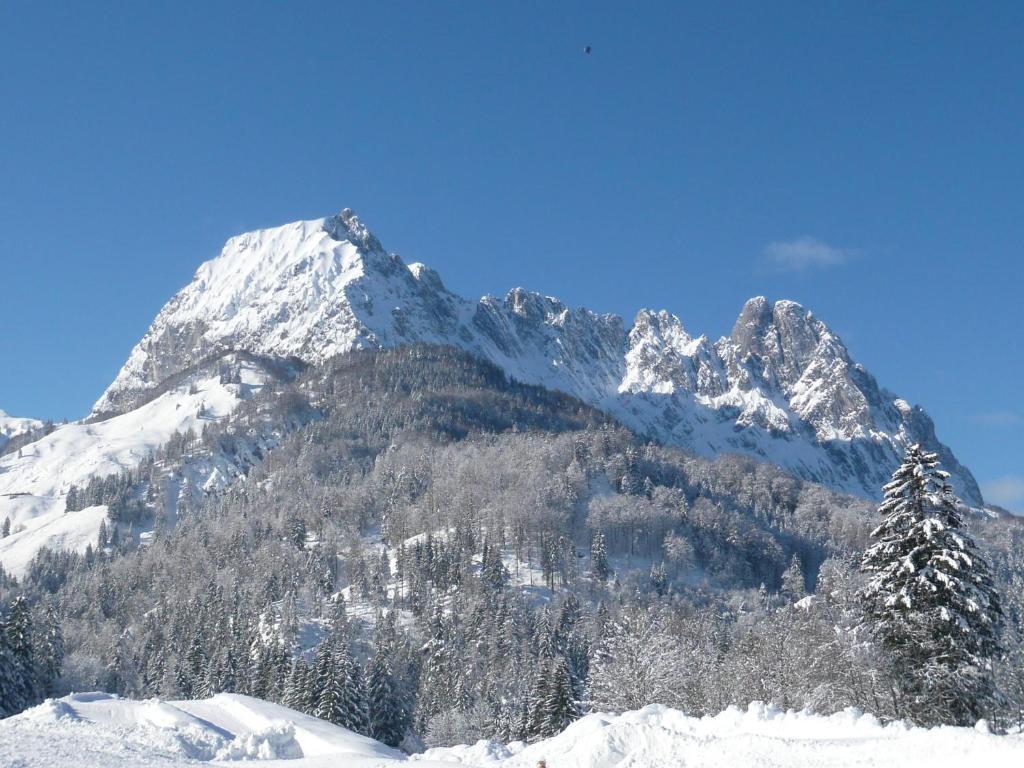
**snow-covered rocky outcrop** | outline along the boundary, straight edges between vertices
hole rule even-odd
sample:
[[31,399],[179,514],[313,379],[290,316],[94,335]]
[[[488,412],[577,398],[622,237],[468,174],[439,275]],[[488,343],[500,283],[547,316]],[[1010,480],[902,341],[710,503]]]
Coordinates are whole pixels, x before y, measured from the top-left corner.
[[782,711],[756,703],[745,709],[731,708],[719,714],[698,719],[659,705],[617,715],[589,714],[558,735],[529,745],[519,742],[506,745],[482,741],[472,745],[432,749],[411,757],[345,729],[280,706],[242,695],[224,694],[196,701],[125,700],[99,692],[56,699],[0,722],[0,764],[28,768],[105,768],[114,764],[146,768],[186,766],[209,761],[273,761],[273,765],[313,768],[345,765],[354,768],[456,768],[535,768],[542,759],[551,768],[640,768],[764,766],[791,766],[798,768],[901,766],[908,768],[960,768],[971,765],[1016,766],[1024,759],[1024,736],[997,736],[979,728],[911,728],[899,723],[883,725],[875,717],[850,710],[827,716]]
[[618,316],[568,308],[556,299],[516,288],[502,298],[487,296],[474,302],[450,293],[433,270],[389,254],[350,209],[338,215],[244,234],[229,240],[218,257],[200,266],[193,279],[162,310],[95,407],[95,417],[127,412],[145,401],[171,375],[225,349],[315,363],[351,349],[428,342],[459,346],[494,362],[516,379],[564,391],[607,411],[635,429],[705,455],[739,451],[775,463],[801,477],[861,496],[877,497],[907,445],[917,442],[939,453],[960,495],[979,507],[983,501],[973,476],[937,438],[928,414],[881,388],[825,324],[797,303],[753,298],[744,306],[730,336],[714,341],[690,334],[674,314],[641,310],[630,328]]

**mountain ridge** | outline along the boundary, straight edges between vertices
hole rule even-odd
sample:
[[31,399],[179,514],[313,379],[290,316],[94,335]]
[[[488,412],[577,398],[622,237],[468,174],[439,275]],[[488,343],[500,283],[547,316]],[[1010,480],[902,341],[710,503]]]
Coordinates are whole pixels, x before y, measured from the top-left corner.
[[568,307],[556,298],[514,287],[504,297],[486,296],[474,302],[449,291],[436,271],[388,252],[352,210],[335,215],[247,233],[229,239],[220,255],[200,265],[192,280],[164,306],[115,379],[95,404],[94,416],[125,411],[168,376],[221,348],[317,364],[337,354],[357,349],[427,343],[456,346],[491,361],[519,380],[567,392],[613,415],[640,433],[708,455],[734,451],[775,463],[801,477],[874,499],[907,445],[918,441],[939,452],[958,492],[970,505],[984,504],[974,477],[937,438],[929,415],[881,387],[824,322],[796,302],[755,297],[745,303],[730,334],[713,342],[703,335],[693,336],[674,313],[641,308],[629,327],[621,316]]

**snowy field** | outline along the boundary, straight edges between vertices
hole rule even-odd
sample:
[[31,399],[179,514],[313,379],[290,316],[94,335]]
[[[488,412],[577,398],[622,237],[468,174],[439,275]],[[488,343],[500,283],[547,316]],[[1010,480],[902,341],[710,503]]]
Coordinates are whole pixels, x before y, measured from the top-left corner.
[[994,736],[981,729],[952,728],[918,729],[895,724],[884,726],[872,717],[849,711],[827,717],[779,711],[754,703],[746,711],[731,709],[713,717],[693,718],[659,705],[620,715],[589,715],[558,736],[530,745],[480,742],[476,745],[434,749],[411,758],[374,741],[284,707],[241,695],[221,694],[207,700],[175,702],[126,700],[95,692],[53,700],[0,723],[0,766],[7,768],[106,768],[110,766],[149,768],[244,761],[295,768],[389,768],[405,762],[409,768],[472,766],[480,768],[534,768],[542,758],[549,768],[663,768],[670,765],[691,768],[894,766],[931,768],[980,766],[998,768],[1024,765],[1024,735]]

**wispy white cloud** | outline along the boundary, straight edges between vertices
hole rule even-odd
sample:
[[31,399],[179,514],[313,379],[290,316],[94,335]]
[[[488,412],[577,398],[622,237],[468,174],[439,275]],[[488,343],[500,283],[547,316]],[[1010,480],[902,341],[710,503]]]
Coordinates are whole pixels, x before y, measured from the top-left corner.
[[856,250],[834,246],[812,236],[805,235],[791,240],[770,242],[764,249],[764,257],[770,265],[778,269],[789,271],[803,271],[809,269],[830,267],[844,264],[856,255]]
[[982,493],[987,501],[1005,508],[1017,514],[1024,515],[1024,475],[1008,475],[982,484]]
[[996,410],[977,414],[974,419],[979,424],[990,426],[1012,426],[1024,423],[1024,417],[1018,412],[1010,410]]

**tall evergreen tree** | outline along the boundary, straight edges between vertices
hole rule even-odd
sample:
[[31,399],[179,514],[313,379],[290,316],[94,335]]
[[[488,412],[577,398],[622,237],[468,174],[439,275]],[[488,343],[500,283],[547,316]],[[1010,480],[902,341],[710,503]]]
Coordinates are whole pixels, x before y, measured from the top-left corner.
[[396,747],[403,741],[406,726],[404,709],[398,693],[391,667],[391,662],[386,654],[378,654],[371,660],[368,672],[368,710],[371,737],[389,746]]
[[33,632],[31,611],[27,599],[23,596],[19,596],[12,602],[6,624],[7,645],[10,650],[12,675],[14,682],[14,695],[10,702],[16,712],[36,703],[38,687],[36,662],[33,644]]
[[316,708],[314,713],[316,717],[340,725],[347,719],[345,709],[345,685],[344,672],[337,667],[332,650],[328,642],[323,642],[318,649],[313,668],[316,687],[319,691]]
[[546,737],[556,735],[581,716],[575,694],[573,678],[568,662],[564,657],[560,657],[551,665],[544,697],[542,703],[543,723],[541,735]]
[[782,575],[781,593],[790,600],[798,600],[805,596],[806,592],[806,584],[803,569],[799,558],[794,554],[789,565]]
[[460,672],[455,656],[456,652],[453,627],[449,618],[445,616],[442,604],[438,600],[426,628],[428,639],[423,649],[424,655],[420,679],[417,719],[421,728],[425,728],[431,717],[439,713],[461,705],[460,696],[461,691]]
[[366,686],[364,681],[362,668],[352,655],[346,641],[339,650],[336,659],[337,663],[344,669],[344,677],[345,685],[344,690],[345,718],[341,724],[353,731],[364,735],[369,733],[370,727],[367,700]]
[[367,696],[370,736],[392,747],[396,747],[403,741],[407,724],[406,710],[402,703],[392,668],[392,653],[394,645],[395,624],[394,613],[392,612],[386,617],[382,616],[378,618],[373,657],[368,668]]
[[307,664],[300,658],[294,658],[291,667],[284,691],[282,704],[297,711],[309,713],[307,708],[306,697],[306,674]]
[[551,671],[551,659],[539,658],[530,690],[524,723],[522,728],[524,736],[529,739],[541,738],[545,730],[545,703]]
[[2,612],[0,612],[0,718],[15,714],[21,710],[20,688],[16,665],[7,634],[7,622]]
[[119,635],[112,640],[108,653],[108,661],[104,671],[103,686],[106,690],[121,694],[126,694],[130,681],[128,673],[129,661],[127,657],[127,644],[123,635]]
[[968,726],[989,713],[996,699],[992,661],[1000,652],[1001,605],[986,559],[963,527],[956,497],[947,481],[948,474],[940,469],[938,456],[915,445],[909,448],[903,461],[884,490],[884,501],[878,509],[884,520],[872,533],[873,542],[862,556],[861,569],[871,578],[861,594],[863,623],[889,661],[896,714],[923,724],[949,723]]
[[609,578],[611,571],[608,560],[607,551],[604,534],[598,530],[593,536],[591,546],[591,568],[594,578],[601,582],[605,581]]
[[39,687],[38,694],[40,698],[50,697],[55,694],[57,681],[60,676],[64,655],[64,645],[59,618],[52,603],[48,603],[41,613],[42,619],[33,635],[34,650]]
[[184,671],[188,676],[189,698],[207,698],[210,694],[207,687],[207,669],[209,661],[204,645],[201,629],[198,625],[194,632],[186,654]]

